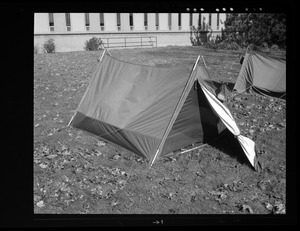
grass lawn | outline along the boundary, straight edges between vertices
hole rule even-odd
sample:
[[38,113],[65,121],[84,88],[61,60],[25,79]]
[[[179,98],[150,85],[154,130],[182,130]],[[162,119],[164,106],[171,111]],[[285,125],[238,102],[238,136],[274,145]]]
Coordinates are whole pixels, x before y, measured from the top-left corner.
[[[253,139],[256,143],[259,158],[263,164],[263,171],[255,172],[235,151],[234,144],[228,141],[228,134],[220,137],[214,145],[207,145],[203,148],[170,158],[160,159],[149,169],[145,160],[130,152],[77,129],[67,126],[86,89],[97,63],[97,58],[101,55],[101,51],[83,51],[48,54],[34,54],[34,190],[34,213],[39,214],[204,214],[270,214],[285,213],[286,195],[286,101],[280,101],[254,94],[250,95],[237,95],[229,99],[226,104],[232,113],[244,135]],[[227,51],[206,49],[199,47],[174,47],[110,50],[111,55],[128,62],[157,66],[193,65],[198,55],[203,55],[210,75],[213,79],[234,83],[241,67],[238,56],[242,51]]]

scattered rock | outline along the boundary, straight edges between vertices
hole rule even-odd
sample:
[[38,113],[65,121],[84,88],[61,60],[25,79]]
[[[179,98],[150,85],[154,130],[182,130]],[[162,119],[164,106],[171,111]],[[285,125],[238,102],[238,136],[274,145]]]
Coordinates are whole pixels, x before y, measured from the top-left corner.
[[39,166],[44,169],[48,167],[48,165],[41,163]]
[[36,205],[40,208],[44,207],[45,205],[43,201],[39,201]]
[[266,201],[265,206],[269,211],[272,211],[273,210],[273,206],[269,203],[267,202]]
[[51,154],[53,155],[48,155],[47,157],[48,159],[52,159],[58,156],[55,154]]
[[101,147],[105,146],[105,142],[101,141],[98,141],[97,144],[97,146]]
[[280,202],[275,202],[275,205],[273,206],[273,210],[272,210],[274,214],[284,214],[286,213],[285,206],[285,205]]
[[241,205],[241,209],[242,211],[247,212],[251,214],[253,214],[254,213],[252,209],[249,205]]

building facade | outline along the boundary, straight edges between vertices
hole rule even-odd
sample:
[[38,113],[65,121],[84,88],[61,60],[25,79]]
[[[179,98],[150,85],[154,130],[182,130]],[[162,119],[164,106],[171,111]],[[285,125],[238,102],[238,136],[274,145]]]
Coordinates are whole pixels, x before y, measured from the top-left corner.
[[39,47],[41,53],[41,47],[48,38],[54,38],[57,52],[76,51],[80,51],[84,50],[84,46],[86,41],[93,37],[101,38],[105,46],[111,48],[123,46],[129,47],[146,46],[191,45],[190,35],[191,27],[196,27],[200,26],[209,31],[209,39],[215,39],[216,36],[221,33],[226,17],[226,13],[35,13],[34,18],[34,43],[35,47]]

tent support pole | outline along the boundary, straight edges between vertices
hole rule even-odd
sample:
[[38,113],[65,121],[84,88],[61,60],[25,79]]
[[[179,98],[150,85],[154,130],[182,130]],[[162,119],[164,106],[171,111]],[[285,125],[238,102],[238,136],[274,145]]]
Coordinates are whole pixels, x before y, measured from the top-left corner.
[[201,57],[205,66],[206,70],[207,68],[207,67],[203,56],[201,54]]
[[245,55],[246,53],[247,55],[248,50],[250,45],[248,45],[246,49]]
[[103,58],[106,51],[106,49],[105,48],[101,55],[101,56],[98,60],[100,63],[102,59]]
[[183,105],[184,102],[182,103],[183,98],[187,96],[186,91],[189,86],[191,81],[191,77],[198,63],[200,56],[201,55],[199,55],[194,65],[187,82],[185,86],[178,102],[175,109],[173,114],[169,122],[164,134],[153,159],[151,162],[150,167],[152,166],[160,151],[161,149],[162,151],[162,147],[167,137],[167,136],[171,129],[179,112],[178,108],[181,103]]
[[101,45],[102,49],[106,50],[111,57],[111,54],[108,49],[104,47],[103,43],[101,43]]

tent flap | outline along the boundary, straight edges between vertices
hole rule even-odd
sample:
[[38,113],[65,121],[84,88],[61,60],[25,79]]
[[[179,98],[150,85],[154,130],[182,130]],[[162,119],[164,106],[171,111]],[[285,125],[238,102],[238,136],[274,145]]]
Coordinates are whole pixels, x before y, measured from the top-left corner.
[[254,158],[255,160],[256,155],[255,148],[255,143],[250,139],[241,135],[238,127],[233,117],[228,109],[202,84],[200,84],[201,87],[208,100],[212,107],[218,115],[230,132],[236,136],[242,148],[248,159],[254,168],[256,168]]

